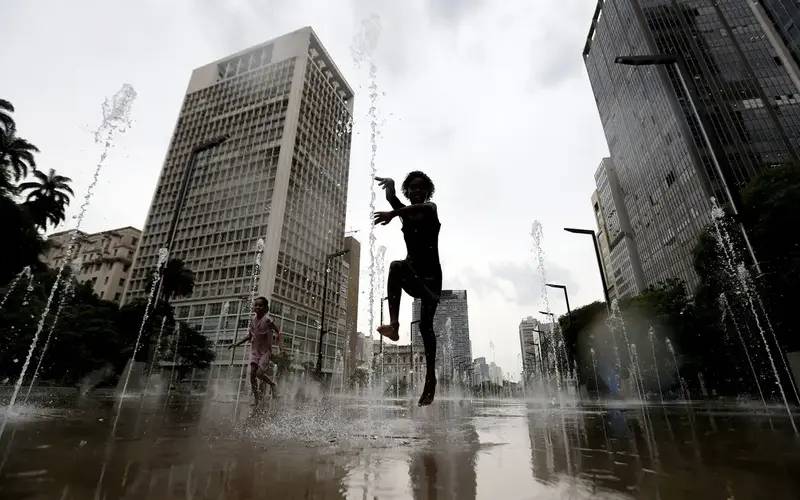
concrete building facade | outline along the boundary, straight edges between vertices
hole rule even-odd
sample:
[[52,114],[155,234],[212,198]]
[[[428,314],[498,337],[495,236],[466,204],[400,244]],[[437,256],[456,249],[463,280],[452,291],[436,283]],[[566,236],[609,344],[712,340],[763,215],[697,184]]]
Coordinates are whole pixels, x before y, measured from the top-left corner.
[[[769,26],[759,19],[750,0],[715,2],[700,0],[606,0],[598,2],[583,54],[632,229],[632,237],[641,262],[645,287],[674,277],[686,281],[691,292],[698,283],[692,264],[692,251],[699,235],[710,221],[710,196],[727,203],[726,188],[736,194],[756,173],[771,166],[797,162],[800,145],[800,92],[776,41],[770,39]],[[685,65],[684,75],[704,120],[698,121],[683,89],[675,66],[625,66],[614,63],[618,56],[658,54],[678,55]],[[713,148],[709,148],[702,134],[701,122],[707,131]],[[711,151],[718,157],[722,176],[718,174]]]
[[[454,380],[459,380],[468,374],[472,367],[472,354],[469,328],[467,290],[443,290],[440,299],[434,319],[434,329],[437,339],[437,367],[444,378],[449,378],[451,373]],[[420,299],[415,299],[412,305],[412,317],[411,336],[413,345],[422,352],[424,348],[418,324],[420,318],[421,304]]]
[[619,182],[613,162],[610,158],[603,158],[595,174],[595,180],[597,188],[593,197],[593,207],[598,225],[598,236],[602,235],[600,246],[611,300],[634,296],[645,289],[643,272],[624,198],[624,194]]
[[519,333],[520,347],[522,366],[522,376],[523,380],[528,380],[541,371],[540,338],[539,332],[544,330],[543,325],[536,319],[530,316],[521,320],[519,327]]
[[[195,272],[195,289],[192,296],[175,300],[177,316],[219,340],[217,362],[228,363],[226,347],[247,323],[251,304],[240,301],[254,293],[270,298],[272,315],[284,333],[284,346],[301,358],[295,362],[316,362],[327,256],[345,248],[344,225],[348,183],[352,115],[354,94],[312,29],[307,27],[194,69],[152,201],[124,300],[146,296],[146,276],[155,267],[159,250],[168,240],[167,233],[187,163],[194,148],[211,138],[228,135],[226,142],[199,155],[179,219],[171,252]],[[337,351],[345,352],[347,336],[346,292],[341,288],[346,272],[343,258],[330,260],[322,370],[331,373]],[[264,251],[258,258],[257,241],[264,239]],[[254,284],[255,258],[261,271]]]
[[[98,297],[104,300],[120,303],[124,289],[129,278],[133,256],[142,234],[141,230],[131,227],[125,227],[91,234],[78,231],[77,246],[73,252],[74,262],[80,262],[81,266],[76,273],[76,280],[81,283],[89,283]],[[66,256],[72,231],[64,231],[52,234],[47,237],[48,247],[43,256],[43,262],[52,269],[58,269]]]
[[349,377],[358,365],[356,354],[358,339],[357,327],[358,323],[359,288],[360,260],[360,242],[351,236],[346,236],[344,242],[344,247],[348,252],[344,258],[344,270],[343,275],[346,281],[345,292],[346,301],[345,310],[345,318],[347,341],[347,345],[345,361],[345,371]]

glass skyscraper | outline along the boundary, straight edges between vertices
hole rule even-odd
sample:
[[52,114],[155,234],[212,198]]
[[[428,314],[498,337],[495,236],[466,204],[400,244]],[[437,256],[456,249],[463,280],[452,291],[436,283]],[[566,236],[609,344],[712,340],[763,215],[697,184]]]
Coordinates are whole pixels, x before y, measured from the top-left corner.
[[[179,219],[171,257],[182,259],[196,276],[193,295],[174,300],[177,316],[200,329],[212,339],[220,338],[217,363],[227,364],[229,355],[225,349],[236,334],[245,335],[250,305],[239,300],[249,297],[259,238],[265,241],[255,293],[271,298],[271,313],[285,334],[284,345],[294,356],[296,363],[315,362],[327,255],[343,250],[353,103],[354,94],[311,28],[307,27],[200,67],[193,71],[151,205],[124,301],[146,297],[148,275],[156,266],[159,248],[166,245],[167,233],[190,154],[197,145],[215,136],[229,135],[223,144],[201,154],[188,184],[186,200]],[[346,350],[346,291],[341,290],[347,274],[341,258],[330,260],[325,327],[328,333],[324,347],[323,370],[331,371],[337,351]]]
[[[800,149],[800,91],[782,54],[780,41],[768,36],[775,26],[761,18],[750,0],[607,0],[598,2],[583,55],[631,225],[632,235],[641,263],[645,287],[673,277],[682,278],[692,290],[698,283],[692,265],[692,251],[698,235],[710,220],[710,196],[725,202],[723,183],[735,194],[758,172],[768,167],[797,162]],[[710,153],[673,66],[623,66],[615,63],[616,56],[674,54],[684,62],[685,75],[720,161],[724,179],[717,175]]]

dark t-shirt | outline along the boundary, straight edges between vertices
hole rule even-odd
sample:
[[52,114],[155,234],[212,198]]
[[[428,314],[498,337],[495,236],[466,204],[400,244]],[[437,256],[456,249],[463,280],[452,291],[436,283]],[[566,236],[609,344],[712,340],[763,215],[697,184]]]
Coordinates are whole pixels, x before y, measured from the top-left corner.
[[402,216],[402,229],[407,249],[407,261],[419,275],[422,278],[433,279],[441,282],[441,269],[438,250],[438,238],[441,225],[439,221],[437,209],[435,204],[428,202],[432,210],[424,210],[410,216]]

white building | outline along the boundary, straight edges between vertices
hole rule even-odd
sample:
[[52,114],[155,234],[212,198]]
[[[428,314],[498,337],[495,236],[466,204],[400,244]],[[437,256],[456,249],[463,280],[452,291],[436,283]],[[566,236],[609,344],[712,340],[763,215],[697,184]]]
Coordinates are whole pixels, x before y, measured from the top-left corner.
[[[80,262],[81,266],[74,274],[79,283],[89,283],[98,297],[102,299],[119,303],[130,273],[133,256],[142,232],[131,226],[89,234],[79,231],[73,255],[73,262]],[[47,239],[48,247],[43,256],[43,262],[53,269],[59,268],[65,257],[71,240],[72,230],[50,234]]]
[[[211,138],[228,135],[226,142],[200,154],[189,181],[171,252],[195,272],[195,289],[192,296],[175,300],[176,314],[214,338],[219,337],[218,361],[227,364],[230,354],[223,348],[246,329],[250,304],[239,299],[250,297],[258,239],[265,241],[255,293],[271,299],[271,313],[284,333],[284,346],[307,362],[316,358],[327,255],[343,250],[353,103],[353,92],[311,28],[307,27],[199,67],[193,71],[149,211],[125,300],[146,296],[146,277],[156,264],[159,248],[163,247],[192,149]],[[342,257],[330,260],[326,314],[323,371],[331,372],[337,349],[346,352],[346,299],[340,285],[345,282]]]

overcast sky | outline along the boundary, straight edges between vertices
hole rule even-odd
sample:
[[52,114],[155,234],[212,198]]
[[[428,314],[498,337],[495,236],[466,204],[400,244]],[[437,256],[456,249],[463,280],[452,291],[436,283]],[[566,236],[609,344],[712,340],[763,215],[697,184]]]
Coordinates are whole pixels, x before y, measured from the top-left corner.
[[[374,56],[381,94],[378,107],[382,120],[377,159],[379,174],[401,180],[409,170],[423,169],[434,179],[442,227],[440,246],[445,288],[468,290],[473,355],[493,360],[489,342],[494,342],[496,362],[518,379],[519,359],[518,323],[542,308],[541,281],[534,268],[530,230],[535,218],[543,224],[548,280],[567,284],[573,308],[601,298],[602,293],[590,239],[563,232],[563,226],[595,227],[589,199],[594,187],[593,174],[607,148],[581,55],[596,0],[454,0],[314,1],[236,0],[39,1],[5,0],[0,18],[2,83],[0,96],[15,104],[19,133],[40,147],[39,169],[53,169],[73,178],[77,196],[85,194],[98,155],[91,136],[101,119],[101,102],[128,82],[137,90],[132,127],[118,142],[102,175],[82,229],[90,232],[130,225],[141,229],[192,69],[234,52],[304,26],[312,26],[357,94],[349,189],[347,226],[362,243],[362,271],[368,267],[369,165],[367,71],[354,63],[351,47],[364,19],[377,14],[382,28]],[[398,221],[377,229],[378,244],[386,245],[388,261],[405,255]],[[367,293],[361,295],[360,331],[367,331]],[[555,313],[566,311],[561,295],[550,292],[550,303]],[[404,316],[410,315],[410,302],[404,301]],[[401,339],[407,338],[407,318]]]

